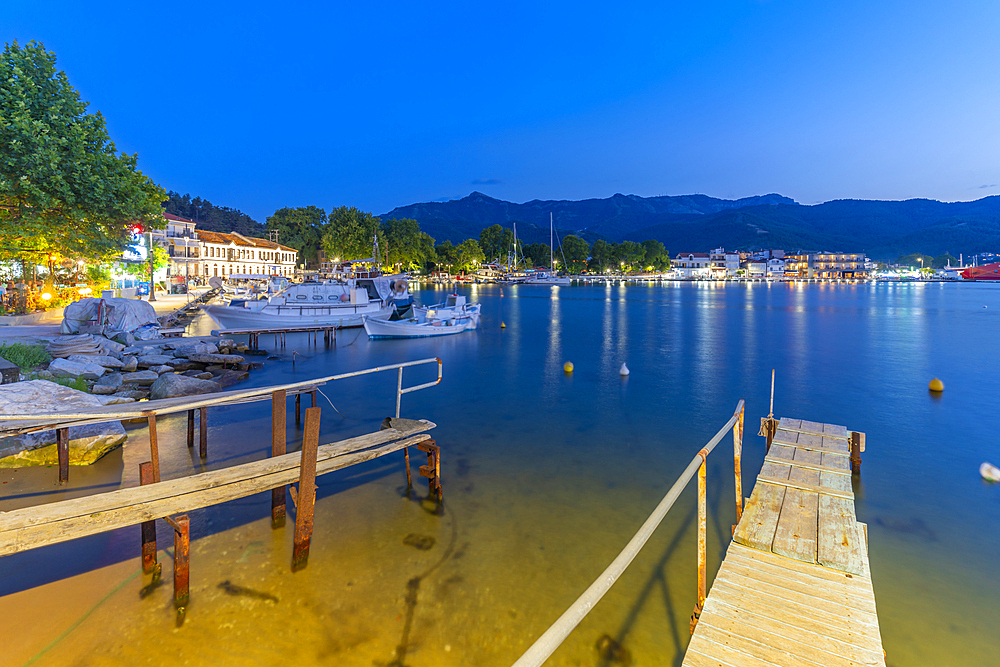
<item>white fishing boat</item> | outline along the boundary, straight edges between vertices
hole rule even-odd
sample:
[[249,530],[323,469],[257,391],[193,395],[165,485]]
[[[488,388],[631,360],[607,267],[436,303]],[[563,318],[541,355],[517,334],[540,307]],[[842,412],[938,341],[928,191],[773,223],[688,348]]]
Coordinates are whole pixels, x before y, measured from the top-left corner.
[[526,277],[522,284],[537,285],[545,285],[568,286],[571,284],[571,279],[567,276],[558,276],[554,269],[554,251],[553,246],[554,234],[553,217],[550,212],[550,271],[536,271]]
[[416,315],[411,318],[392,320],[386,317],[364,316],[363,320],[364,328],[370,339],[388,339],[421,338],[455,334],[476,329],[476,324],[471,316],[462,316],[446,319],[428,319],[424,316]]
[[413,306],[414,314],[419,318],[431,320],[440,319],[447,320],[467,317],[471,318],[473,330],[478,327],[480,316],[481,304],[468,304],[465,296],[456,294],[448,294],[445,302],[428,306]]

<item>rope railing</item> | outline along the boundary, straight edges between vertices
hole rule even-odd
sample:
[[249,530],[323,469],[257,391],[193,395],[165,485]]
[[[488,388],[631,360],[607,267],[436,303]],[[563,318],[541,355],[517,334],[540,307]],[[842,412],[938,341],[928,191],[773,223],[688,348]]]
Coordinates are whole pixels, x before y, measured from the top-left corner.
[[708,443],[694,457],[654,510],[621,552],[591,585],[534,643],[515,663],[512,667],[538,667],[544,663],[602,598],[630,564],[672,507],[694,475],[698,472],[698,599],[691,621],[692,633],[705,601],[706,563],[706,458],[732,428],[733,429],[735,474],[737,506],[737,522],[742,509],[741,466],[744,402],[740,400],[733,415]]

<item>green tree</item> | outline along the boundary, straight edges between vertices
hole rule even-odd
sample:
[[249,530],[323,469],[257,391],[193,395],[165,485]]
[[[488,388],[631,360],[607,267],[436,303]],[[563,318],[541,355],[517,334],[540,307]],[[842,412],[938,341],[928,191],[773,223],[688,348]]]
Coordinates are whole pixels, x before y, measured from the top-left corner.
[[525,246],[523,252],[527,262],[531,266],[544,266],[548,267],[550,263],[550,248],[548,244],[544,243],[535,243]]
[[928,255],[924,255],[920,253],[913,253],[913,254],[902,256],[897,259],[896,263],[901,266],[907,266],[916,269],[931,268],[933,264],[934,258]]
[[565,258],[567,264],[566,269],[568,273],[578,273],[587,268],[587,262],[590,252],[590,248],[586,241],[574,235],[568,235],[562,239],[562,247]]
[[[373,240],[378,234],[380,253],[384,253],[384,248],[381,242],[380,219],[353,207],[338,207],[329,214],[328,223],[322,237],[322,247],[328,257],[342,260],[370,258],[373,248]],[[385,258],[381,257],[376,259],[381,260]]]
[[670,268],[670,257],[663,243],[656,240],[647,240],[642,242],[645,254],[644,261],[644,268],[648,268],[654,271],[664,271]]
[[55,69],[56,57],[39,43],[30,41],[23,49],[17,42],[6,45],[0,63],[0,244],[27,252],[35,263],[54,253],[103,261],[123,251],[132,240],[132,225],[138,222],[148,229],[164,227],[161,204],[166,192],[137,169],[137,155],[119,154],[108,136],[103,115],[86,113],[87,104],[70,84],[65,73]]
[[513,248],[514,237],[512,229],[507,229],[498,224],[496,224],[481,231],[478,244],[486,257],[492,261],[496,259],[505,260],[507,255]]
[[641,244],[631,241],[626,240],[614,246],[614,254],[618,261],[616,268],[624,272],[632,272],[644,269],[645,249]]
[[278,242],[283,245],[294,248],[299,252],[299,260],[305,265],[315,264],[318,260],[318,255],[322,246],[323,234],[327,221],[327,215],[324,209],[314,206],[292,208],[282,208],[276,211],[273,215],[268,217],[266,225],[268,232],[278,231]]
[[434,246],[434,239],[427,234],[421,231],[419,225],[416,220],[403,218],[383,221],[381,225],[382,236],[386,246],[383,251],[388,257],[388,264],[407,270],[417,268],[422,268],[435,257]]
[[589,268],[598,273],[603,273],[607,271],[613,266],[617,269],[617,259],[615,254],[613,245],[602,239],[598,239],[591,245],[589,250],[590,256]]
[[946,252],[945,254],[934,257],[931,264],[932,268],[937,269],[945,268],[950,263],[951,266],[958,266],[960,260]]
[[473,271],[477,265],[485,262],[485,256],[478,242],[473,239],[467,239],[460,244],[457,248],[457,254],[456,269],[463,271]]
[[164,205],[164,211],[182,217],[195,221],[198,230],[212,231],[225,233],[236,232],[249,237],[261,238],[265,236],[267,231],[265,226],[238,210],[232,208],[215,206],[209,201],[197,196],[193,198],[188,194],[181,195],[173,191],[169,191],[167,200]]
[[454,246],[450,240],[446,240],[439,244],[435,248],[436,257],[435,262],[436,266],[439,270],[443,269],[452,270],[457,266],[459,258],[458,248]]

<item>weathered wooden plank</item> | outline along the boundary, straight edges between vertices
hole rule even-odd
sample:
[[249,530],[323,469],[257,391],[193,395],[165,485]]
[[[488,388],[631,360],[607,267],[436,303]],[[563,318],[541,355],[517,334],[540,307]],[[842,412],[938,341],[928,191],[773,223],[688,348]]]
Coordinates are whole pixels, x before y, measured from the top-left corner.
[[803,468],[805,469],[845,476],[850,476],[851,472],[846,458],[838,457],[845,464],[841,466],[834,466],[813,464],[796,461],[794,459],[774,456],[772,452],[766,456],[764,460],[777,464]]
[[790,430],[799,430],[802,422],[802,420],[782,417],[779,421],[779,429]]
[[[735,532],[734,539],[739,543],[755,548],[770,551],[782,503],[784,499],[785,489],[773,486],[756,484]],[[766,472],[778,478],[787,477],[790,467],[765,462],[762,468],[762,473]]]
[[767,476],[759,475],[757,479],[758,483],[771,484],[771,485],[782,486],[807,492],[823,494],[838,498],[853,499],[853,493],[849,492],[843,492],[824,487],[818,484],[814,485]]
[[816,435],[778,430],[774,438],[773,442],[813,451],[841,453],[845,456],[849,456],[850,450],[849,443],[845,440],[826,438]]
[[846,427],[837,425],[823,424],[806,420],[794,420],[782,418],[779,423],[779,428],[784,430],[839,439],[848,439],[848,434]]
[[721,568],[712,586],[712,596],[719,587],[720,599],[736,606],[747,608],[757,613],[778,618],[789,624],[811,627],[815,624],[834,628],[843,628],[856,633],[874,636],[878,634],[878,620],[875,614],[844,607],[816,595],[805,595],[780,587],[753,581],[729,574]]
[[[779,518],[772,547],[772,552],[798,560],[811,563],[815,562],[817,529],[818,499],[817,494],[802,490],[799,486],[818,486],[820,473],[802,468],[792,467],[784,484],[788,485]],[[821,458],[817,452],[797,450],[794,459],[806,463],[820,464]]]
[[801,581],[817,590],[826,590],[863,597],[874,603],[871,581],[863,575],[853,575],[825,568],[815,564],[806,564],[736,544],[731,543],[725,558],[725,563],[731,563],[758,571]]
[[[806,595],[817,595],[847,607],[876,614],[875,599],[859,592],[851,586],[837,586],[829,582],[823,582],[810,578],[797,576],[788,570],[779,570],[756,568],[736,558],[731,562],[727,559],[725,565],[728,572],[751,581],[766,583]],[[817,590],[818,584],[824,587]]]
[[843,665],[878,665],[882,654],[846,641],[831,638],[826,635],[783,624],[767,617],[759,617],[725,605],[715,605],[710,613],[703,613],[699,626],[703,623],[730,636],[741,645],[745,643],[757,643],[795,658],[798,664],[817,664],[826,666]]
[[[863,545],[863,537],[858,530],[855,509],[853,501],[825,496],[820,496],[819,535],[817,551],[817,562],[822,565],[855,574],[864,572],[864,557],[867,551]],[[851,492],[851,477],[821,473],[821,484],[845,492]],[[824,464],[829,459],[824,458]]]
[[845,426],[840,425],[824,424],[823,427],[823,432],[825,436],[840,438],[849,438],[849,433]]
[[[696,633],[689,645],[688,652],[699,655],[704,662],[694,663],[698,665],[721,665],[725,667],[775,667],[775,663],[760,659],[743,651],[736,647],[721,643],[702,635],[702,633]],[[682,667],[690,664],[685,660]]]

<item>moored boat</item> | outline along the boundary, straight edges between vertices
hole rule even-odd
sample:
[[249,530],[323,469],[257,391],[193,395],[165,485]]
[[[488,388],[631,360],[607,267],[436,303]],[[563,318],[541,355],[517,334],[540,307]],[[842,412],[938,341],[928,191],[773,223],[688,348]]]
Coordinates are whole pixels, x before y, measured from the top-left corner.
[[468,304],[465,296],[456,294],[448,294],[445,302],[428,306],[413,306],[414,313],[417,317],[432,320],[445,320],[469,317],[472,321],[472,329],[477,329],[480,317],[481,304]]
[[1000,281],[1000,263],[993,263],[980,266],[967,268],[961,272],[961,276],[966,280],[975,281]]
[[388,339],[421,338],[455,334],[475,329],[476,325],[471,316],[462,316],[449,319],[429,319],[418,315],[411,318],[391,320],[386,317],[364,316],[363,321],[364,328],[370,339]]

